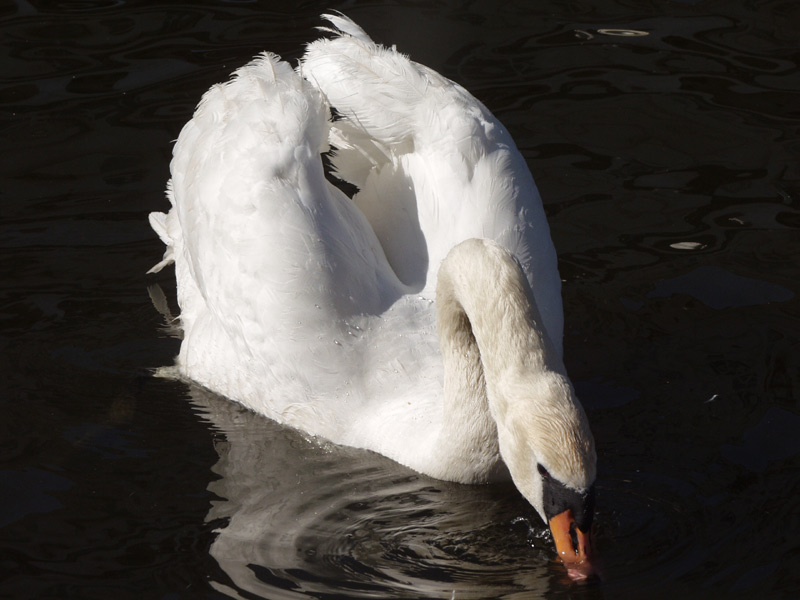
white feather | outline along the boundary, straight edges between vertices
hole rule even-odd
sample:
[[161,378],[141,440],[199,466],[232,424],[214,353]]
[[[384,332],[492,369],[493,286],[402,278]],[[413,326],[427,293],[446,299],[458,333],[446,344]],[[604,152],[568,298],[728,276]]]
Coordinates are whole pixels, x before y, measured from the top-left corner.
[[[504,127],[470,93],[435,72],[371,41],[363,30],[343,16],[327,16],[341,34],[311,44],[297,73],[274,55],[264,54],[236,72],[230,82],[210,88],[178,138],[171,167],[170,213],[151,215],[151,224],[169,249],[155,270],[174,259],[184,337],[177,363],[180,374],[271,418],[335,442],[374,450],[429,475],[465,482],[485,481],[506,474],[501,452],[512,470],[541,459],[570,486],[587,487],[595,475],[590,432],[561,365],[562,315],[556,258],[539,195],[524,161]],[[325,180],[320,154],[332,146],[337,174],[360,188],[352,201]],[[514,475],[522,490],[540,510],[534,485]],[[439,276],[455,291],[434,301]],[[559,448],[558,432],[568,431],[569,448]],[[543,415],[556,415],[549,431]],[[331,122],[329,105],[342,117]]]
[[320,90],[343,118],[332,124],[331,141],[336,150],[333,164],[339,176],[361,190],[353,199],[380,238],[387,258],[402,281],[428,298],[433,295],[437,270],[448,251],[458,242],[471,237],[495,238],[523,263],[550,336],[561,353],[563,322],[556,258],[540,197],[527,167],[506,129],[483,105],[460,86],[395,51],[378,46],[363,35],[351,36],[349,24],[341,28],[343,16],[332,22],[343,32],[337,38],[311,43],[301,64],[302,74]]

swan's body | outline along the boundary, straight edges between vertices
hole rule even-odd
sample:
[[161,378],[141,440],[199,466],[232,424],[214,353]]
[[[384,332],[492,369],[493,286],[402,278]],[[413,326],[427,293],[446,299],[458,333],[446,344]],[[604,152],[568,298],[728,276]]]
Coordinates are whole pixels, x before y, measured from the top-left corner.
[[[546,520],[550,518],[537,465],[584,500],[595,476],[593,439],[560,360],[563,322],[556,257],[538,192],[523,159],[503,126],[468,92],[429,69],[375,44],[347,18],[328,17],[343,35],[311,44],[297,72],[273,55],[263,55],[206,94],[175,146],[169,194],[173,210],[151,215],[151,223],[169,248],[159,268],[174,260],[184,336],[177,365],[182,374],[273,419],[341,444],[371,449],[430,476],[473,484],[509,475]],[[336,149],[332,162],[338,176],[359,188],[352,201],[325,179],[320,155],[331,145]],[[329,105],[342,117],[331,123]]]

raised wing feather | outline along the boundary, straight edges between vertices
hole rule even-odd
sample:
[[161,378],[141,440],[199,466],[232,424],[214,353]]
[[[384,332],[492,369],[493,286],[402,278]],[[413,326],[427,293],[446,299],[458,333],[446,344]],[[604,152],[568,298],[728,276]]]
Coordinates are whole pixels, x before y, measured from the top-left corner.
[[341,118],[333,123],[329,138],[336,151],[332,162],[339,176],[360,189],[353,199],[369,220],[395,273],[410,288],[432,299],[439,265],[449,250],[459,242],[472,237],[493,238],[518,257],[527,274],[547,330],[559,351],[562,343],[563,321],[556,257],[539,194],[525,162],[507,131],[479,101],[454,82],[390,49],[374,44],[363,31],[343,17],[326,17],[342,32],[336,38],[311,43],[301,64],[302,74],[325,95]]

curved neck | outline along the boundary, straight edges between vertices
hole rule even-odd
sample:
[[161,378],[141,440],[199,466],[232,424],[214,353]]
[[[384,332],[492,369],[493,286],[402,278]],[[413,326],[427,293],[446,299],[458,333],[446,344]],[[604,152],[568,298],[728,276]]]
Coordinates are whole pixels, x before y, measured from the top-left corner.
[[444,421],[438,447],[467,461],[476,481],[487,480],[501,473],[505,468],[499,458],[497,423],[505,427],[504,419],[514,411],[506,403],[515,395],[510,388],[545,372],[564,375],[563,365],[545,331],[526,279],[520,267],[508,251],[491,241],[472,239],[457,245],[441,265],[437,282],[437,325],[444,367]]

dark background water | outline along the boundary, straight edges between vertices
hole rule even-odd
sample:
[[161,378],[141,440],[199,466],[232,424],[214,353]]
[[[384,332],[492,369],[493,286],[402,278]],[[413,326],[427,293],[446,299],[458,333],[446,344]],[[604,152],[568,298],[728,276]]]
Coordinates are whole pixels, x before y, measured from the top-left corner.
[[[792,1],[754,1],[331,2],[139,2],[133,1],[9,2],[0,7],[0,170],[0,317],[2,324],[0,415],[0,598],[436,597],[793,598],[800,596],[800,437],[800,283],[800,5]],[[576,585],[567,580],[536,517],[511,487],[462,487],[423,478],[378,456],[308,440],[195,388],[151,376],[155,368],[171,363],[179,343],[150,299],[158,283],[172,299],[171,272],[149,279],[144,272],[159,260],[163,248],[146,223],[147,212],[163,209],[171,145],[203,91],[263,49],[295,61],[328,8],[344,11],[374,36],[468,87],[508,126],[530,166],[546,204],[564,282],[566,363],[589,413],[600,452],[597,537],[609,573],[604,584]]]

